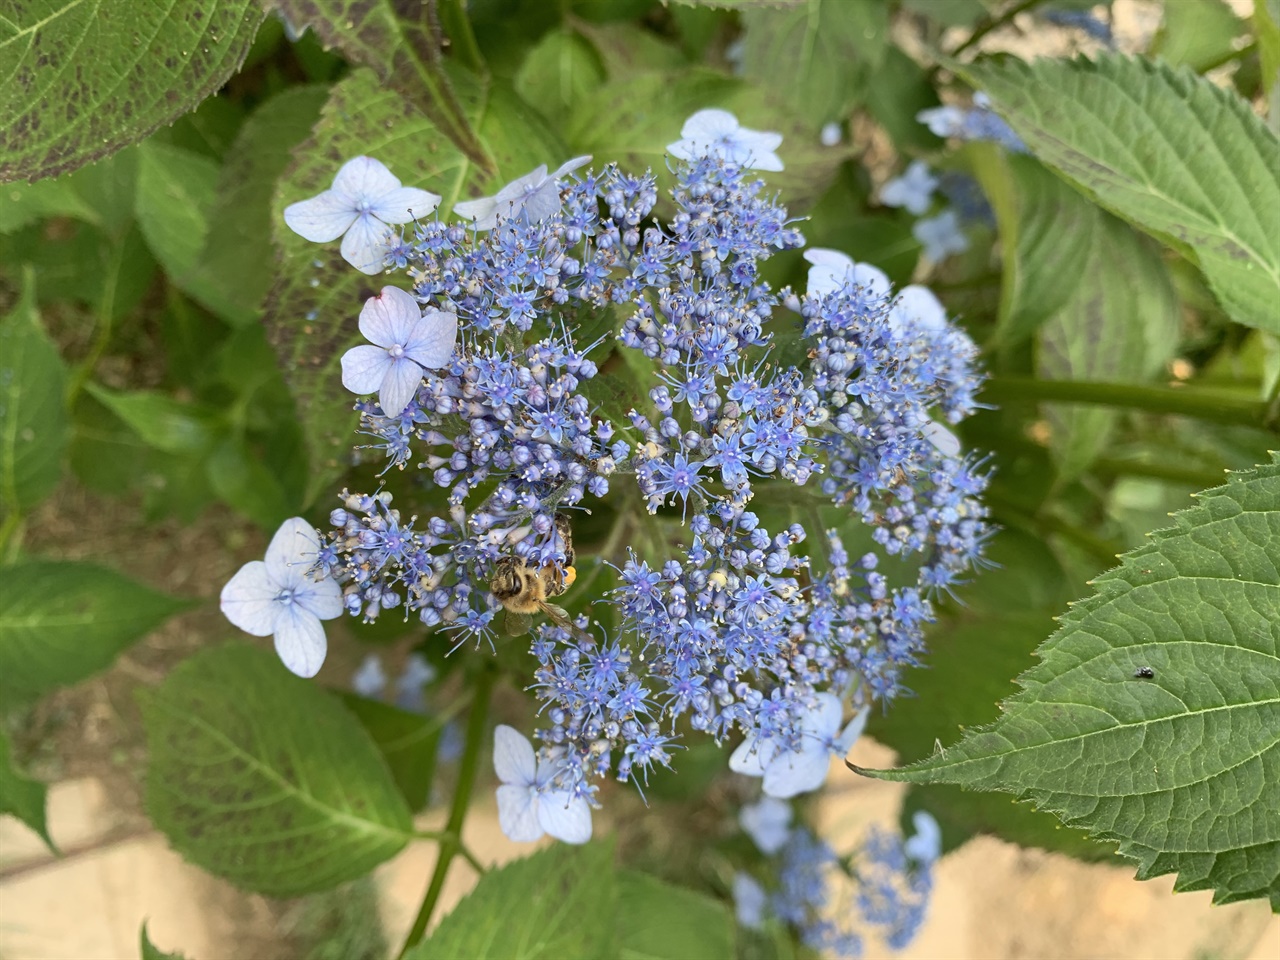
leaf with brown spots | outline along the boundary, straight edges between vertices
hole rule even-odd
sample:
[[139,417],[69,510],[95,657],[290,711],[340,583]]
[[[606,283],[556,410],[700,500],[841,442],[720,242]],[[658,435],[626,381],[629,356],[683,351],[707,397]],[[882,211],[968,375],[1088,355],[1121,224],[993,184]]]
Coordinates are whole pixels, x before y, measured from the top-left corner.
[[111,154],[184,115],[217,90],[241,65],[264,15],[254,0],[149,0],[143,3],[114,0],[15,0],[0,22],[0,182],[56,176]]

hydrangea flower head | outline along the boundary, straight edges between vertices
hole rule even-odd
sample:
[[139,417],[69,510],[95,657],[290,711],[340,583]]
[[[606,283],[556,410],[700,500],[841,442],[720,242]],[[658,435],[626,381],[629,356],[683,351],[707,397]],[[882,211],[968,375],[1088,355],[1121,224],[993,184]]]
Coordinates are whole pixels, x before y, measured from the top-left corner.
[[275,649],[287,668],[297,675],[309,678],[318,672],[325,658],[327,643],[321,621],[338,617],[343,611],[341,587],[331,578],[315,579],[309,574],[321,548],[316,530],[303,518],[295,517],[284,522],[270,541],[264,560],[247,562],[222,589],[220,601],[221,610],[231,623],[254,636],[274,635]]
[[366,301],[359,318],[359,330],[373,344],[353,347],[341,359],[343,385],[357,395],[378,392],[380,406],[387,417],[395,417],[403,411],[416,392],[422,377],[422,369],[438,369],[444,367],[452,356],[457,334],[457,316],[451,312],[430,308],[424,314],[412,296],[397,287],[386,286],[379,295]]
[[562,205],[558,179],[590,162],[593,157],[586,155],[570,159],[549,175],[545,164],[506,185],[494,196],[454,204],[453,212],[458,217],[474,221],[477,230],[491,230],[502,220],[521,218],[527,223],[537,223],[560,211]]
[[716,109],[706,109],[694,113],[684,124],[681,131],[681,140],[668,145],[667,152],[675,158],[692,162],[704,157],[716,157],[741,168],[776,172],[785,169],[775,151],[782,141],[782,134],[756,131],[741,127],[736,117],[727,111]]
[[586,798],[574,796],[570,790],[556,786],[555,779],[564,763],[559,757],[536,757],[531,742],[511,726],[499,725],[495,729],[494,768],[503,786],[496,788],[500,828],[509,839],[519,842],[534,842],[546,834],[568,843],[581,844],[590,840],[592,832],[591,810]]
[[906,208],[912,215],[919,216],[927,211],[931,203],[933,195],[939,184],[939,179],[932,174],[927,164],[917,159],[911,163],[903,175],[886,182],[881,192],[881,202],[888,206]]
[[869,708],[865,707],[857,713],[841,733],[840,726],[842,711],[840,699],[831,693],[816,694],[816,705],[800,719],[800,741],[795,747],[781,746],[774,741],[749,735],[730,757],[730,769],[745,775],[763,777],[763,789],[767,796],[784,799],[815,790],[826,781],[832,752],[844,757],[860,735],[869,715]]
[[442,198],[423,189],[404,187],[381,161],[365,156],[359,156],[345,163],[336,176],[330,189],[312,198],[292,204],[284,210],[284,220],[292,230],[310,241],[324,243],[342,237],[341,254],[346,261],[362,272],[371,275],[381,272],[390,245],[387,241],[388,225],[405,223],[432,213]]

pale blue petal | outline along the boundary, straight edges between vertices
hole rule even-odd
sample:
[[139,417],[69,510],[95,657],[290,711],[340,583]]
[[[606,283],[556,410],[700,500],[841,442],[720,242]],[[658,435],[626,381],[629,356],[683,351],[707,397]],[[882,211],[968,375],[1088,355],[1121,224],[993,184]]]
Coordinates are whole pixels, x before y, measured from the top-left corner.
[[496,226],[498,201],[493,197],[487,197],[455,204],[453,208],[453,214],[460,219],[472,220],[477,230],[490,230]]
[[518,207],[528,223],[537,223],[557,213],[562,208],[562,203],[559,185],[553,180],[548,180],[535,191],[529,195],[525,199]]
[[453,354],[456,341],[458,322],[456,314],[428,307],[405,344],[405,355],[427,369],[439,369],[445,366]]
[[267,636],[274,633],[279,607],[274,601],[280,592],[280,585],[272,580],[263,561],[255,560],[245,564],[221,590],[220,607],[223,613],[232,624],[254,636]]
[[393,361],[383,381],[379,394],[379,402],[384,414],[389,417],[398,416],[414,397],[422,380],[422,369],[415,362],[405,357]]
[[829,752],[826,745],[806,738],[804,747],[799,752],[787,752],[776,757],[767,765],[764,773],[763,788],[765,794],[780,799],[787,799],[819,788],[826,780],[829,768]]
[[318,580],[308,577],[294,592],[294,602],[321,620],[333,619],[340,616],[344,610],[342,589],[336,581],[327,577]]
[[941,830],[935,818],[926,811],[917,811],[913,816],[913,823],[916,833],[904,843],[904,852],[906,856],[922,864],[931,864],[937,860],[941,854]]
[[593,155],[583,155],[571,159],[567,161],[550,174],[550,179],[555,180],[591,162]]
[[291,230],[312,242],[329,242],[343,235],[359,215],[350,198],[330,190],[309,199],[292,204],[285,208],[283,215],[285,221]]
[[961,443],[954,433],[932,420],[928,420],[921,428],[923,434],[944,456],[955,457],[960,453]]
[[358,156],[344,164],[333,181],[333,190],[352,198],[352,208],[361,200],[371,204],[401,187],[401,183],[384,164],[373,158],[365,156]]
[[825,692],[815,695],[815,705],[807,711],[801,719],[801,731],[807,735],[805,741],[815,739],[825,744],[833,740],[840,726],[842,715],[842,707],[840,699],[833,694]]
[[546,182],[547,178],[547,166],[543,163],[529,173],[514,180],[502,187],[493,197],[501,214],[504,203],[508,205],[518,205],[528,192]]
[[516,842],[533,842],[543,837],[544,831],[539,822],[537,812],[537,796],[532,787],[523,785],[505,785],[497,788],[496,795],[500,828],[509,839]]
[[946,314],[945,309],[935,295],[926,287],[919,285],[910,285],[902,289],[890,310],[889,319],[891,328],[900,332],[911,326],[928,330],[940,330],[946,326]]
[[731,771],[750,776],[763,776],[766,766],[776,753],[776,746],[771,740],[761,741],[751,734],[734,751],[730,758],[729,764]]
[[416,328],[422,314],[422,310],[413,296],[398,287],[384,286],[377,296],[369,298],[362,307],[358,323],[361,334],[372,343],[385,348],[397,345],[404,346]]
[[304,582],[305,574],[314,563],[320,547],[319,538],[314,527],[303,518],[295,517],[284,521],[273,536],[266,553],[265,560],[268,573],[273,581],[281,588],[296,588]]
[[557,839],[570,844],[582,844],[588,842],[592,835],[591,810],[586,798],[573,798],[570,792],[565,790],[543,792],[538,798],[537,807],[539,824],[546,833]]
[[385,348],[369,345],[362,345],[350,349],[341,357],[342,383],[345,388],[357,395],[368,395],[379,391],[393,363]]
[[732,892],[735,905],[735,913],[738,923],[744,927],[755,930],[761,929],[764,924],[764,913],[767,902],[767,894],[761,885],[749,875],[740,871],[735,875]]
[[842,757],[847,754],[862,734],[865,728],[870,712],[870,706],[864,706],[855,714],[833,745],[834,749]]
[[366,214],[357,218],[345,235],[340,248],[341,255],[350,264],[367,275],[376,275],[384,270],[386,253],[390,250],[389,229],[385,224],[373,217]]
[[429,216],[438,206],[442,197],[419,188],[399,187],[377,198],[370,210],[371,214],[386,223],[401,224]]
[[286,668],[300,677],[309,678],[317,674],[325,659],[327,643],[323,627],[318,617],[295,604],[282,604],[275,628],[274,642],[276,651]]
[[534,783],[536,775],[536,762],[533,748],[529,740],[516,729],[508,725],[501,724],[495,727],[494,738],[494,769],[499,779],[506,784],[526,786]]
[[766,796],[754,804],[743,807],[739,816],[739,823],[764,854],[772,854],[783,848],[790,833],[790,824],[793,813],[790,805],[784,801]]
[[710,108],[697,111],[686,120],[681,130],[681,137],[686,140],[690,140],[706,143],[714,142],[724,137],[732,135],[739,130],[739,123],[734,114],[721,109]]
[[808,271],[807,291],[810,295],[823,296],[839,291],[851,277],[855,264],[852,258],[838,251],[824,248],[813,248],[805,251],[804,258],[813,265]]
[[372,699],[380,698],[387,685],[387,678],[379,656],[371,653],[366,656],[357,672],[352,676],[352,689],[361,696]]

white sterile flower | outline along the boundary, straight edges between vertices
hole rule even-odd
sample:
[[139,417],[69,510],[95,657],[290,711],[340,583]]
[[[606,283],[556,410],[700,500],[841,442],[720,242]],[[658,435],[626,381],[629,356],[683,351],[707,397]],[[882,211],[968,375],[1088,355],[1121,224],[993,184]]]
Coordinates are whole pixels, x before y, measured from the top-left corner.
[[946,325],[946,310],[931,290],[924,286],[914,284],[902,288],[890,309],[888,318],[891,328],[899,334],[915,335],[924,332],[932,333],[943,330]]
[[870,264],[858,263],[839,251],[823,248],[812,248],[805,251],[804,258],[814,265],[809,270],[807,291],[810,295],[823,296],[841,290],[846,283],[863,288],[869,296],[880,299],[888,297],[891,291],[891,285],[886,274]]
[[930,865],[938,859],[941,853],[941,830],[935,818],[926,811],[918,811],[913,814],[914,835],[905,841],[903,850],[907,857],[923,865]]
[[919,111],[916,115],[916,121],[926,125],[935,136],[945,138],[959,135],[963,128],[968,111],[952,105],[944,105],[937,107]]
[[453,207],[454,214],[460,218],[474,221],[477,230],[492,230],[500,220],[510,220],[519,217],[530,223],[536,223],[558,212],[562,205],[558,180],[563,176],[589,163],[593,157],[586,155],[571,159],[548,175],[546,164],[504,186],[495,196],[457,203]]
[[220,601],[221,610],[231,623],[254,636],[274,635],[275,649],[287,668],[301,677],[314,677],[323,663],[327,648],[325,633],[320,621],[338,617],[343,613],[342,591],[337,582],[329,578],[316,579],[309,574],[320,548],[320,541],[315,529],[304,518],[296,517],[285,521],[273,537],[263,560],[246,563],[222,589]]
[[391,249],[388,225],[405,223],[428,215],[436,209],[442,197],[421,189],[406,187],[378,160],[363,155],[349,161],[339,170],[330,189],[312,198],[292,204],[284,210],[284,219],[289,227],[307,240],[324,243],[342,237],[341,254],[346,261],[364,273],[372,275],[383,270],[386,253]]
[[819,137],[821,145],[828,147],[833,147],[837,145],[842,141],[843,133],[840,123],[830,122],[822,126]]
[[924,247],[924,254],[927,259],[938,264],[952,254],[964,253],[969,247],[969,240],[960,229],[958,216],[954,210],[946,210],[936,216],[916,221],[912,228],[913,237]]
[[509,839],[519,842],[534,842],[546,834],[568,843],[581,844],[590,840],[592,833],[591,809],[586,798],[574,797],[570,790],[554,787],[553,780],[564,764],[560,758],[537,757],[529,740],[511,726],[500,725],[495,728],[494,768],[503,785],[496,789],[500,828]]
[[767,796],[760,799],[757,803],[743,807],[739,816],[739,823],[764,854],[773,854],[784,846],[790,833],[790,825],[793,813],[790,804],[782,800]]
[[456,314],[428,307],[425,314],[411,295],[396,287],[386,286],[379,295],[366,301],[359,318],[359,331],[374,345],[362,345],[349,349],[341,359],[343,385],[354,393],[363,395],[378,392],[383,414],[391,418],[399,415],[413,398],[421,381],[422,369],[439,369],[447,364],[453,353],[457,332]]
[[732,892],[734,901],[736,918],[740,925],[749,929],[758,930],[763,928],[768,899],[766,891],[755,879],[745,872],[740,871],[735,874]]
[[903,175],[886,182],[881,192],[881,202],[887,206],[904,208],[914,215],[919,216],[927,211],[939,182],[938,178],[933,176],[927,164],[917,159],[911,163]]
[[797,749],[781,749],[771,740],[760,741],[755,735],[749,735],[730,757],[730,769],[747,776],[763,776],[763,791],[768,796],[785,799],[817,789],[825,782],[828,773],[830,755],[834,753],[843,757],[861,734],[869,715],[869,707],[862,708],[840,733],[842,710],[840,699],[831,693],[817,694],[815,706],[800,720],[801,742]]
[[774,132],[760,132],[741,127],[734,114],[718,109],[706,109],[697,112],[687,119],[681,130],[681,140],[668,145],[667,152],[675,158],[691,162],[706,157],[715,157],[744,168],[768,171],[782,171],[785,167],[775,151],[782,141],[782,135]]

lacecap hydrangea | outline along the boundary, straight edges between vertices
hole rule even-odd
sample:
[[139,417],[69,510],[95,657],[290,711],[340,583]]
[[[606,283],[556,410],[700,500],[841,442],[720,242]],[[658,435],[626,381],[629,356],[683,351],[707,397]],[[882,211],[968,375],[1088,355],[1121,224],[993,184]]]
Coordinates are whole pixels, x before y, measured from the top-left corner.
[[[842,720],[899,694],[903,669],[920,661],[935,599],[980,565],[987,536],[984,461],[964,453],[950,427],[972,412],[981,382],[974,345],[924,286],[894,292],[883,272],[833,251],[811,250],[808,290],[774,289],[760,276],[765,259],[805,245],[802,232],[752,169],[781,170],[780,136],[748,130],[722,110],[693,115],[668,150],[673,185],[660,223],[658,178],[576,158],[549,174],[542,166],[491,197],[454,206],[454,218],[441,218],[434,194],[403,187],[376,159],[356,158],[339,172],[334,190],[290,209],[314,236],[345,237],[343,251],[362,270],[373,260],[397,276],[360,313],[360,330],[370,342],[343,357],[343,383],[359,395],[363,452],[385,458],[387,487],[404,468],[447,497],[447,509],[426,518],[400,512],[389,489],[343,493],[307,563],[308,582],[339,592],[345,613],[370,620],[391,612],[436,629],[433,641],[491,656],[503,607],[490,586],[497,567],[515,563],[563,588],[571,580],[571,553],[558,525],[607,497],[632,533],[648,524],[653,535],[609,538],[647,546],[612,555],[616,585],[591,600],[615,607],[614,630],[588,619],[547,618],[525,639],[536,662],[527,685],[540,702],[537,761],[510,765],[503,783],[520,785],[522,809],[506,812],[530,836],[538,823],[572,840],[590,833],[531,814],[540,792],[589,815],[602,777],[642,783],[693,735],[740,741],[733,768],[763,777],[765,793],[788,797],[821,784],[827,759],[857,737]],[[286,666],[313,676],[324,656],[323,609],[286,637]],[[618,369],[642,385],[633,407],[609,409],[594,386]],[[232,583],[285,607],[300,591],[256,568]],[[757,504],[794,503],[793,521],[769,529]],[[262,636],[288,620],[266,611],[247,626]],[[240,607],[224,590],[224,608],[234,620]]]

